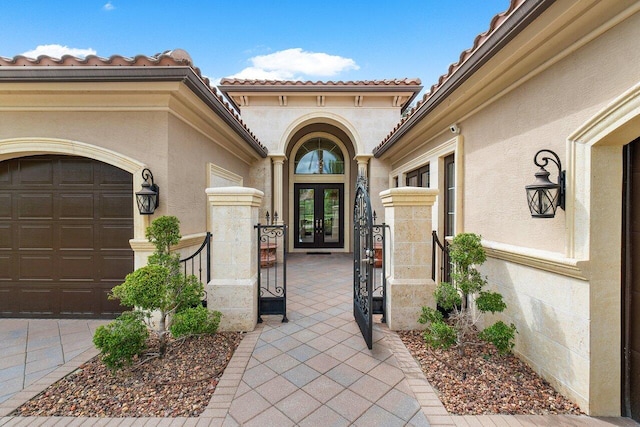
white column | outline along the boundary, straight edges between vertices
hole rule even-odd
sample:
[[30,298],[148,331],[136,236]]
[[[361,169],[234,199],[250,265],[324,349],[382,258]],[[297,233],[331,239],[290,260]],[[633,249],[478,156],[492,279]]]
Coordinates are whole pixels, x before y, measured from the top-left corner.
[[257,237],[254,225],[258,223],[259,208],[263,198],[263,192],[256,189],[245,187],[222,187],[206,189],[211,216],[209,228],[212,234],[211,249],[211,258],[212,280],[206,285],[208,308],[222,312],[220,331],[252,331],[257,323],[257,306],[258,290],[257,275],[258,271],[257,252]]
[[358,172],[358,176],[363,176],[368,178],[368,166],[369,160],[374,156],[371,154],[357,154],[354,158],[357,162]]
[[270,154],[273,164],[273,187],[272,191],[273,197],[273,210],[272,215],[276,213],[278,214],[278,219],[277,223],[282,224],[284,215],[283,206],[283,165],[285,160],[287,159],[285,155],[281,153],[276,153],[274,154]]
[[389,237],[386,243],[389,263],[388,270],[390,275],[387,281],[386,296],[386,318],[388,327],[393,330],[425,329],[418,322],[422,306],[436,307],[436,303],[433,294],[436,284],[432,279],[431,256],[432,207],[438,193],[437,189],[414,187],[400,187],[382,191],[380,195],[385,211],[385,220],[389,227]]

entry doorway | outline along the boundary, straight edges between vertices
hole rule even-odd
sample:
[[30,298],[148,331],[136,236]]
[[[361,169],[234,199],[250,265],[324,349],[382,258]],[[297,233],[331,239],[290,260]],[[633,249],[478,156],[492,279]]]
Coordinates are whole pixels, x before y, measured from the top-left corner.
[[623,248],[623,324],[623,400],[622,404],[623,414],[640,422],[640,138],[636,140],[624,147]]
[[294,188],[294,247],[312,249],[335,248],[344,248],[344,217],[342,213],[344,209],[344,183],[295,183]]

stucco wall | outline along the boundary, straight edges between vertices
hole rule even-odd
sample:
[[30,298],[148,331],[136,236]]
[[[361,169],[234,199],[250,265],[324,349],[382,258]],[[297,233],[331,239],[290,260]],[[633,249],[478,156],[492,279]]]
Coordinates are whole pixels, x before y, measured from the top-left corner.
[[158,112],[122,112],[38,111],[10,112],[4,111],[0,113],[0,139],[37,137],[66,139],[104,147],[124,154],[147,164],[153,168],[161,168],[161,157],[159,153],[166,152],[167,138],[167,126],[166,113]]
[[[207,163],[212,163],[248,179],[250,166],[183,121],[168,112],[64,111],[0,112],[0,139],[25,138],[24,150],[30,150],[29,139],[51,138],[78,142],[104,148],[128,157],[145,165],[152,171],[155,183],[159,185],[161,194],[160,205],[154,216],[167,214],[176,215],[181,221],[181,233],[185,235],[206,231],[207,200],[205,192],[207,185]],[[14,154],[18,156],[31,154],[27,152]],[[139,191],[137,186],[131,192]]]
[[[399,108],[383,108],[367,109],[363,107],[326,106],[322,107],[294,106],[283,107],[271,106],[252,106],[242,108],[242,118],[257,135],[262,143],[272,152],[285,152],[286,138],[291,136],[292,126],[306,119],[311,123],[342,123],[347,124],[349,128],[356,130],[356,135],[348,135],[354,138],[354,144],[363,146],[363,153],[370,153],[399,121]],[[323,114],[329,120],[323,120]]]
[[[633,64],[640,63],[640,14],[636,13],[581,46],[568,46],[566,57],[549,59],[550,66],[522,79],[520,83],[477,110],[455,119],[460,124],[464,155],[462,164],[464,180],[462,231],[477,233],[494,245],[505,244],[514,261],[499,257],[489,258],[483,269],[491,286],[504,294],[509,306],[504,318],[515,323],[518,329],[516,351],[537,371],[589,413],[600,415],[620,415],[621,341],[620,215],[622,204],[602,205],[588,196],[572,194],[573,182],[568,181],[569,213],[560,210],[554,219],[537,220],[530,217],[523,188],[534,181],[534,154],[541,149],[551,149],[559,155],[565,169],[572,164],[570,136],[640,81],[640,69]],[[640,127],[619,133],[628,139],[609,140],[606,147],[587,148],[571,177],[595,194],[616,194],[619,203],[622,189],[620,147],[640,135]],[[441,134],[429,141],[413,141],[417,149],[392,165],[394,170],[403,168],[412,160],[445,143],[449,131],[442,129]],[[551,178],[556,180],[557,170],[550,165]],[[579,212],[573,224],[568,217]],[[615,234],[601,235],[604,228]]]
[[[461,122],[465,143],[465,173],[466,177],[464,226],[466,230],[480,232],[484,239],[561,253],[565,253],[565,215],[561,210],[555,219],[536,221],[531,219],[526,204],[524,186],[533,182],[536,169],[532,158],[539,149],[548,148],[558,153],[565,168],[567,164],[566,141],[568,136],[608,103],[640,80],[640,68],[629,65],[640,63],[640,50],[637,43],[640,38],[640,16],[634,16],[527,82],[478,113]],[[557,175],[555,168],[550,167],[553,180]]]
[[[591,242],[592,250],[575,254],[585,261],[586,281],[578,281],[494,259],[490,261],[489,281],[510,296],[512,307],[509,312],[520,331],[517,351],[547,379],[580,404],[583,410],[600,415],[618,415],[620,410],[621,350],[621,300],[620,253],[612,250],[597,251],[594,241],[619,241],[621,230],[620,219],[621,205],[605,207],[613,210],[612,215],[591,215],[591,223],[578,223],[574,236],[569,233],[569,223],[563,210],[551,220],[531,220],[525,203],[524,186],[532,182],[536,168],[532,160],[537,149],[548,148],[557,152],[566,167],[570,150],[567,141],[571,134],[640,80],[640,69],[628,65],[639,62],[640,17],[636,14],[462,123],[465,140],[465,230],[480,233],[485,239],[529,249],[539,249],[566,256],[576,237]],[[602,163],[580,165],[585,168],[573,171],[576,180],[589,180],[596,175],[595,168],[606,168],[609,172],[602,174],[607,179],[591,183],[592,190],[607,186],[609,192],[622,192],[620,147],[603,147],[617,157]],[[607,237],[594,235],[604,228],[598,221],[616,222],[615,235]],[[591,207],[575,202],[567,206],[577,212],[590,211]],[[621,145],[629,141],[616,141]]]
[[481,273],[489,277],[490,287],[502,294],[507,305],[507,310],[500,316],[485,315],[484,321],[489,324],[498,319],[508,324],[513,323],[518,327],[514,352],[527,362],[531,367],[565,395],[576,401],[586,411],[588,407],[590,380],[589,376],[590,362],[590,318],[589,283],[582,280],[572,278],[497,259],[489,258],[481,269]]
[[245,181],[248,180],[250,166],[186,123],[169,114],[168,146],[165,157],[168,180],[167,210],[181,220],[181,234],[190,234],[206,231],[206,222],[208,205],[206,193],[208,169],[208,162],[243,177]]

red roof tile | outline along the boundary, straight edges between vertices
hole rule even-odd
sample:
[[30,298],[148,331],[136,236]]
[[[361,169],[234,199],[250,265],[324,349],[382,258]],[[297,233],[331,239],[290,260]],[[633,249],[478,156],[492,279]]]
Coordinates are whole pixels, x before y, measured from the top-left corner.
[[302,81],[280,80],[261,80],[241,79],[225,78],[220,81],[220,86],[269,86],[278,87],[291,86],[300,87],[302,86],[307,87],[311,86],[316,87],[334,87],[355,86],[359,87],[402,86],[416,86],[421,85],[421,80],[418,78],[394,79],[390,80],[375,80],[353,81]]

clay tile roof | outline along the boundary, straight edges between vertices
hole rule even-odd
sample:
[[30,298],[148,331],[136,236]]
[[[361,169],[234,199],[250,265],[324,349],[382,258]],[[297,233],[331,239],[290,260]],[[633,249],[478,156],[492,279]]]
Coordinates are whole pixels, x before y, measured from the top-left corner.
[[368,93],[383,92],[395,92],[399,91],[412,92],[412,94],[403,106],[402,111],[407,108],[422,89],[420,78],[390,79],[382,80],[342,81],[302,81],[280,80],[266,80],[223,78],[218,87],[231,101],[235,108],[241,109],[233,100],[232,93],[246,91],[267,93],[276,92],[304,93],[309,92],[331,92],[338,93],[347,91]]
[[0,67],[119,67],[126,66],[135,67],[189,67],[206,86],[213,97],[222,105],[229,115],[237,121],[257,146],[259,151],[267,152],[266,148],[257,138],[240,118],[239,114],[219,92],[211,84],[209,79],[201,74],[200,69],[194,66],[191,56],[185,50],[175,49],[156,54],[152,56],[138,55],[132,58],[116,55],[105,58],[94,55],[89,55],[84,58],[79,58],[69,55],[65,55],[59,58],[42,55],[37,58],[30,58],[20,55],[10,58],[0,57]]
[[494,16],[491,21],[488,30],[476,36],[473,43],[473,46],[461,53],[458,61],[450,65],[446,73],[440,76],[438,80],[415,106],[409,110],[407,114],[402,119],[377,147],[374,150],[375,153],[385,146],[390,140],[412,117],[415,113],[441,89],[446,82],[452,78],[456,73],[480,48],[513,13],[517,8],[523,4],[527,0],[511,0],[507,10]]
[[153,56],[138,55],[132,58],[116,55],[106,58],[99,57],[95,55],[89,55],[84,58],[79,58],[69,55],[65,55],[60,58],[54,58],[49,56],[43,55],[36,58],[31,58],[20,55],[10,58],[0,57],[0,66],[186,66],[184,65],[193,67],[191,58],[187,52],[177,48],[176,50],[159,53]]
[[280,88],[285,86],[306,87],[317,87],[319,88],[353,86],[358,87],[389,87],[412,86],[417,86],[421,85],[421,80],[417,78],[382,80],[346,81],[302,81],[280,80],[266,80],[223,78],[220,82],[220,86],[258,86]]

